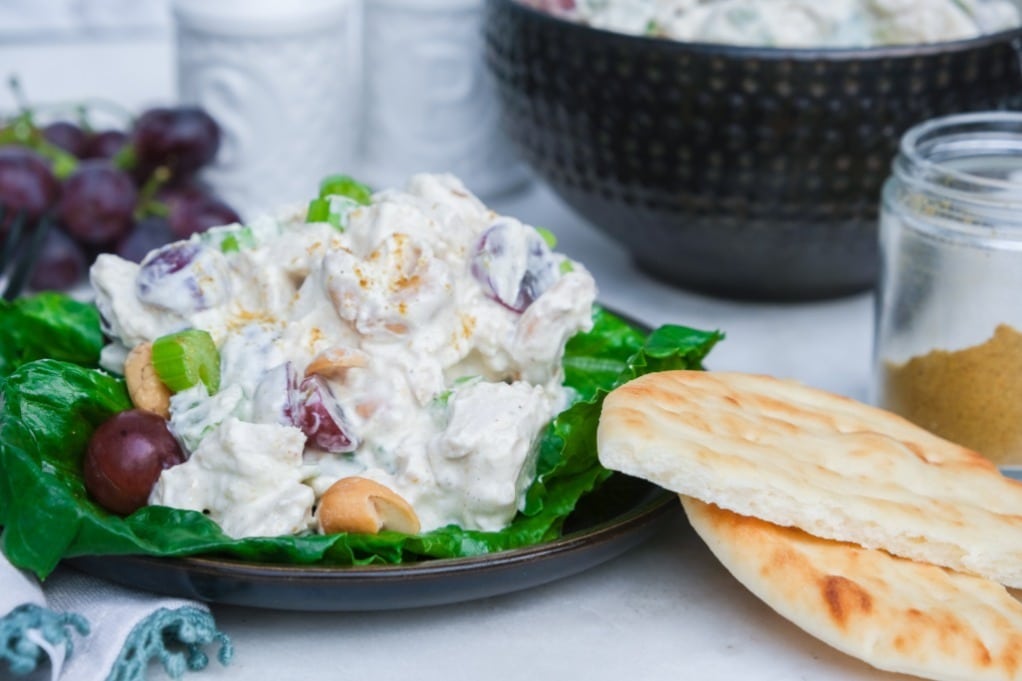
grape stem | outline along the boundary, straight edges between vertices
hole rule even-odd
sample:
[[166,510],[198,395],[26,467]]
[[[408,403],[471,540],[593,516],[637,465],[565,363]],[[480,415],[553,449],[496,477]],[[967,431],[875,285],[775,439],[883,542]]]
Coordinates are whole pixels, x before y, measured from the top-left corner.
[[149,216],[166,217],[170,214],[169,207],[163,202],[155,198],[157,192],[171,177],[171,172],[169,168],[161,165],[157,167],[139,191],[137,205],[134,215],[135,219],[140,220]]
[[16,105],[17,109],[16,113],[0,115],[0,119],[5,120],[13,119],[26,114],[30,120],[38,113],[56,113],[68,111],[73,112],[74,116],[80,123],[83,129],[90,130],[94,128],[89,119],[89,112],[104,110],[119,119],[122,128],[127,128],[134,122],[135,114],[126,107],[112,100],[100,98],[91,98],[80,100],[64,100],[32,105],[17,75],[11,75],[8,79],[8,86]]
[[12,95],[19,109],[19,113],[24,114],[29,114],[32,110],[17,75],[13,74],[9,76],[8,85]]

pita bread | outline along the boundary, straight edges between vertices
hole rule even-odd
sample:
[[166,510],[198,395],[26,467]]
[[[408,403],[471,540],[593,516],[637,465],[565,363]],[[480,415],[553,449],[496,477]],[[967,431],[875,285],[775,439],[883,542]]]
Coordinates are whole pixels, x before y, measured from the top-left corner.
[[714,554],[741,583],[781,615],[820,640],[879,669],[916,675],[940,681],[1005,681],[1022,679],[1022,605],[1002,586],[988,580],[892,556],[884,552],[815,537],[794,528],[784,528],[682,496],[690,522]]
[[1022,587],[1022,485],[1001,475],[994,464],[974,452],[941,439],[895,415],[849,399],[787,381],[747,374],[692,371],[650,373],[617,389],[606,397],[597,433],[599,458],[605,467],[650,480],[664,488],[780,525],[798,527],[813,535],[856,544],[982,576],[1013,587]]

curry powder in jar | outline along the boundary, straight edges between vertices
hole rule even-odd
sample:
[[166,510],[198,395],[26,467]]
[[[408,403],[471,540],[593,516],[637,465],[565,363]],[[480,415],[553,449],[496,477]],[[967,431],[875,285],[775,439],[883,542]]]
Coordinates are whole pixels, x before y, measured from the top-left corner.
[[979,452],[999,464],[1022,464],[1022,333],[1008,325],[999,325],[990,339],[981,344],[956,351],[934,350],[901,364],[886,363],[883,379],[887,407],[940,436]]
[[1022,465],[1022,311],[1022,112],[986,112],[937,118],[914,127],[905,134],[882,193],[879,236],[880,258],[876,303],[872,401],[953,442],[966,446],[1002,465]]

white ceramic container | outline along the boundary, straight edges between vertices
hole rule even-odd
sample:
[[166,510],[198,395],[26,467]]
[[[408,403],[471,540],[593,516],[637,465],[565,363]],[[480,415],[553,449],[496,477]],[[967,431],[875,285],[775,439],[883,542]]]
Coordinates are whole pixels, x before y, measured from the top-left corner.
[[450,172],[460,177],[472,191],[486,199],[521,187],[529,177],[499,126],[496,94],[485,65],[482,30],[483,0],[365,0],[364,10],[364,131],[361,148],[365,178],[375,186],[389,186],[402,183],[407,176],[416,172]]
[[202,177],[245,218],[287,203],[305,201],[315,196],[320,178],[334,172],[352,172],[359,124],[360,78],[360,3],[356,0],[172,0],[176,27],[179,100],[204,107],[220,124],[223,132],[222,146],[215,163]]

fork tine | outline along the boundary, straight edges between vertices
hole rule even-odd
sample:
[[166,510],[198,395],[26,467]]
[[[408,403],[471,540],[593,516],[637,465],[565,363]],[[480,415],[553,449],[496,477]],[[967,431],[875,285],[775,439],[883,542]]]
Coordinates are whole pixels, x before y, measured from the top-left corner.
[[44,244],[51,225],[50,219],[46,216],[37,226],[33,234],[26,238],[30,239],[27,249],[23,252],[18,260],[3,292],[2,296],[3,300],[12,300],[18,296],[35,264]]
[[[24,229],[25,217],[23,212],[19,211],[14,214],[10,229],[4,243],[2,251],[0,251],[0,273],[4,272],[9,264],[13,259],[20,248]],[[0,221],[1,223],[7,213],[4,207],[0,205]]]

